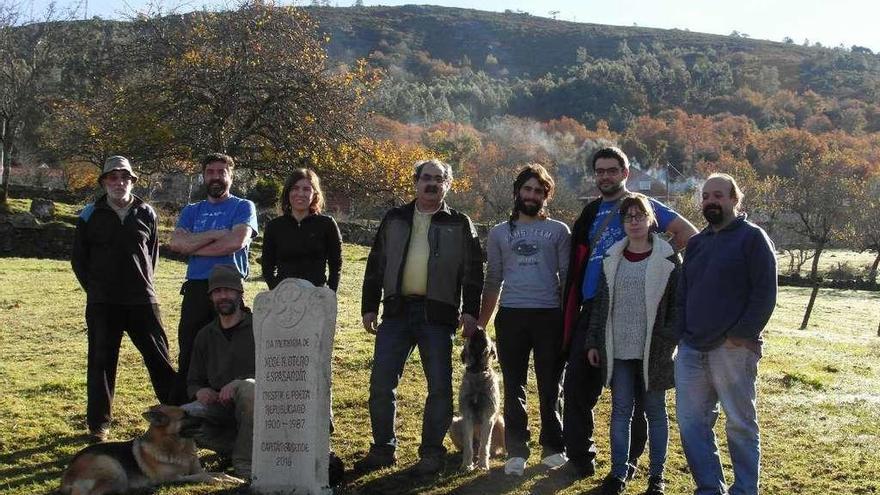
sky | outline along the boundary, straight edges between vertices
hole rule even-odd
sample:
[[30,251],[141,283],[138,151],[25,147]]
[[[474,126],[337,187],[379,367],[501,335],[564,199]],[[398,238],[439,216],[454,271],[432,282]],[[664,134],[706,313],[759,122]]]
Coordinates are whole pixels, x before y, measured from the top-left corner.
[[[524,11],[536,16],[551,17],[569,21],[628,26],[687,29],[691,31],[727,35],[735,31],[746,34],[750,38],[781,41],[787,36],[800,45],[807,39],[811,45],[818,42],[827,47],[858,45],[869,48],[876,53],[880,52],[880,30],[877,25],[880,14],[880,1],[874,0],[617,0],[598,1],[594,0],[433,0],[429,4],[503,12],[505,9]],[[151,0],[81,0],[87,2],[88,17],[99,16],[105,18],[121,18],[124,14],[146,9]],[[164,7],[181,6],[182,11],[227,4],[228,2],[212,0],[164,0]],[[411,0],[364,0],[364,5],[400,5],[418,3]],[[40,13],[49,0],[32,0],[33,12]],[[330,0],[330,5],[341,6],[352,6],[355,0]],[[57,6],[78,5],[80,0],[55,0]],[[277,0],[281,3],[307,5],[311,0]],[[1,4],[14,0],[0,0]]]

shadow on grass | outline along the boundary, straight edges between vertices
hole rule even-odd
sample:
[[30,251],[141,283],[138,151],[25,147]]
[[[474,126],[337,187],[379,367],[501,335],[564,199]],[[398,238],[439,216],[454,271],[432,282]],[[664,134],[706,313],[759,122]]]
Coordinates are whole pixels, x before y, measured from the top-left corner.
[[[539,465],[526,468],[523,477],[505,475],[501,466],[485,471],[477,471],[470,473],[460,472],[459,467],[461,458],[460,454],[447,454],[446,459],[446,468],[437,475],[420,476],[414,473],[411,466],[395,471],[383,476],[362,481],[363,478],[370,477],[370,473],[349,472],[346,477],[347,485],[336,493],[341,494],[376,495],[414,495],[430,490],[456,494],[465,495],[505,494],[523,490],[523,486],[535,480],[528,492],[535,494],[549,494],[558,492],[579,481],[557,471],[549,471],[546,467]],[[584,492],[585,495],[596,495],[600,493],[600,488],[596,486]]]
[[[79,434],[77,435],[44,437],[35,446],[15,451],[9,454],[0,455],[0,466],[15,466],[0,468],[0,479],[4,479],[4,488],[13,489],[28,485],[43,484],[53,480],[58,483],[64,469],[72,456],[61,452],[65,450],[77,450],[88,445],[88,434]],[[56,460],[45,462],[33,462],[30,458],[34,456],[46,456],[57,455]]]

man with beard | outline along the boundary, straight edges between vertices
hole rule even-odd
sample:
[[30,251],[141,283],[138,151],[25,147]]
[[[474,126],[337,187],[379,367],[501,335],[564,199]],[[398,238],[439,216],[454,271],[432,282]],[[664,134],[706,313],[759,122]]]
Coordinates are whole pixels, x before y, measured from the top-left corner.
[[[618,147],[607,147],[599,150],[592,156],[592,165],[601,197],[586,205],[573,227],[568,277],[563,295],[564,341],[569,353],[564,378],[563,434],[569,461],[564,471],[577,478],[594,475],[596,450],[593,438],[594,423],[592,411],[602,391],[601,369],[589,366],[585,355],[584,346],[593,300],[597,294],[603,259],[608,249],[625,235],[618,210],[621,198],[628,193],[626,182],[629,172],[628,158]],[[694,226],[667,206],[650,198],[657,222],[657,230],[671,237],[671,244],[679,250],[685,247],[689,238],[697,232]],[[628,479],[635,475],[637,460],[644,451],[647,438],[647,424],[641,402],[637,396],[632,425]]]
[[561,466],[566,461],[559,408],[560,384],[564,361],[560,356],[563,334],[560,304],[561,285],[566,279],[570,246],[570,234],[568,225],[547,217],[546,205],[553,195],[555,182],[542,165],[527,165],[517,176],[513,185],[514,207],[508,221],[494,226],[489,233],[487,247],[487,267],[478,325],[486,326],[500,298],[500,308],[495,319],[495,333],[504,386],[505,437],[508,456],[504,473],[522,476],[530,451],[528,445],[530,436],[526,406],[526,387],[530,352],[534,354],[534,365],[539,397],[541,424],[539,442],[542,448],[542,464],[552,468]]
[[244,306],[242,280],[237,266],[222,264],[213,266],[208,283],[207,292],[217,314],[216,318],[199,332],[194,344],[191,363],[187,377],[187,400],[195,400],[182,406],[190,414],[204,420],[195,440],[200,447],[210,449],[231,458],[235,475],[250,479],[252,448],[255,362],[255,350],[251,311]]
[[[777,263],[773,243],[761,228],[746,220],[746,215],[737,211],[743,195],[734,178],[726,174],[712,174],[702,188],[702,210],[709,226],[689,240],[678,288],[678,352],[675,362],[676,410],[683,448],[696,486],[695,495],[757,495],[759,486],[760,440],[756,408],[756,378],[762,343],[761,334],[774,309],[777,295]],[[725,412],[727,437],[735,481],[727,491],[713,428],[718,417],[719,401]]]
[[215,152],[202,159],[202,172],[208,195],[206,200],[187,205],[181,213],[175,230],[172,234],[170,246],[172,250],[189,256],[186,277],[181,290],[183,297],[178,331],[179,357],[179,379],[172,398],[173,403],[180,403],[185,399],[186,379],[193,342],[199,330],[214,318],[214,308],[207,296],[208,278],[212,268],[218,264],[230,264],[235,266],[242,278],[246,278],[249,271],[248,252],[251,239],[257,235],[258,229],[255,204],[250,201],[230,194],[234,165],[232,157]]
[[157,297],[153,280],[159,257],[157,228],[158,218],[153,208],[131,192],[137,178],[127,158],[113,155],[106,160],[99,182],[106,194],[84,208],[77,221],[72,257],[72,267],[81,286],[87,295],[86,320],[88,331],[87,406],[87,421],[92,441],[104,441],[109,433],[118,357],[123,332],[127,332],[142,356],[158,400],[165,401],[172,387],[175,374],[169,355],[167,338],[162,325]]
[[[356,463],[355,468],[361,472],[393,465],[396,461],[397,438],[395,432],[397,389],[407,358],[418,347],[428,387],[419,452],[421,459],[414,469],[417,474],[434,474],[442,469],[445,452],[443,441],[452,419],[452,344],[456,327],[463,326],[466,337],[475,330],[483,281],[482,254],[478,237],[471,221],[467,216],[448,207],[444,200],[452,182],[452,169],[447,163],[434,159],[417,163],[413,177],[417,198],[408,204],[391,209],[382,220],[368,258],[362,290],[362,312],[364,328],[376,337],[370,384],[369,409],[374,442],[367,456]],[[377,327],[377,316],[380,300],[384,307],[382,322]]]

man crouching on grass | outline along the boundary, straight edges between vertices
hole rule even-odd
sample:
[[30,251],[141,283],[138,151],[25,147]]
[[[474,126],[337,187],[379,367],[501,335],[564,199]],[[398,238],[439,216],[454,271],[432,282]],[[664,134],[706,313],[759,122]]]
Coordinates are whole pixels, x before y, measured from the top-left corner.
[[230,456],[235,474],[240,477],[249,479],[251,474],[255,362],[255,350],[251,311],[244,306],[242,276],[233,265],[216,265],[209,275],[208,292],[217,314],[214,320],[200,330],[194,344],[187,380],[187,394],[196,400],[182,406],[189,413],[205,421],[195,439],[198,446],[216,451],[222,455]]

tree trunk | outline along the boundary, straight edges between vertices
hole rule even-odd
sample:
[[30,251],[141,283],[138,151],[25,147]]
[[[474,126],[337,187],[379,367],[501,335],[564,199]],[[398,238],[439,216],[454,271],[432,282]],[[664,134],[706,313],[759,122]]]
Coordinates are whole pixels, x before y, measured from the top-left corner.
[[8,196],[9,173],[10,165],[6,163],[5,158],[6,139],[7,123],[5,119],[3,119],[0,129],[0,170],[2,170],[2,174],[0,174],[0,204],[4,205],[7,204]]
[[818,265],[821,254],[824,248],[824,242],[816,244],[814,255],[812,262],[810,277],[812,288],[811,295],[799,330],[803,330],[807,329],[808,323],[819,291],[818,272]]
[[877,256],[875,258],[869,272],[868,276],[868,280],[872,283],[876,283],[877,280],[878,266],[880,266],[880,248],[878,248]]

